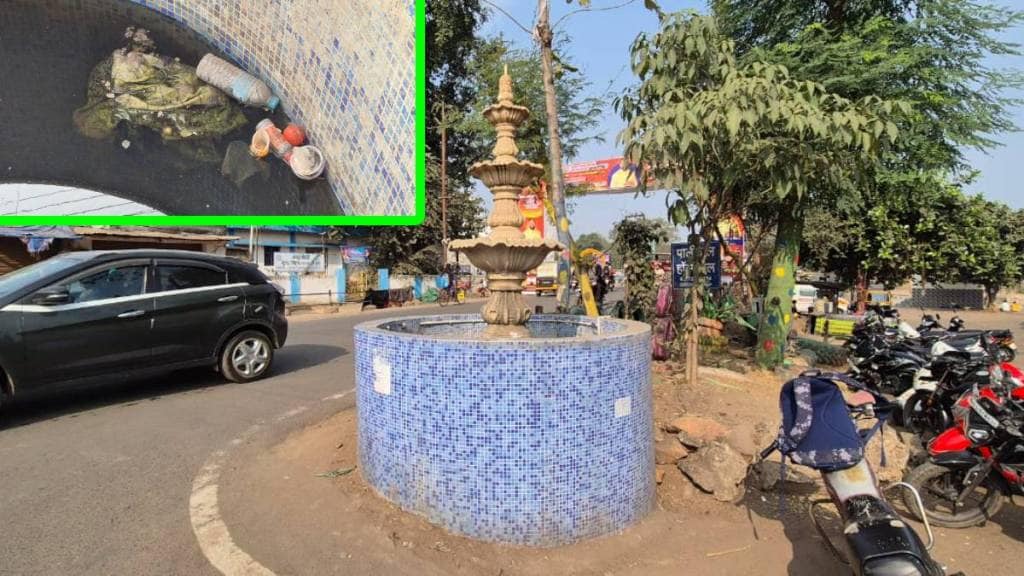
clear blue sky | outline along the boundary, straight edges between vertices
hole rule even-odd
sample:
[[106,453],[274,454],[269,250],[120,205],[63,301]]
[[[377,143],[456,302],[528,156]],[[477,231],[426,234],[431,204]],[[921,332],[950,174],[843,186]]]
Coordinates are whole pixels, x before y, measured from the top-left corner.
[[[635,81],[628,66],[628,47],[641,31],[654,32],[658,24],[656,16],[644,9],[642,0],[636,0],[632,5],[611,11],[576,14],[564,22],[562,27],[570,36],[569,54],[573,62],[590,77],[593,91],[598,94],[611,84],[613,93],[618,93]],[[968,152],[969,161],[983,174],[970,190],[1024,209],[1024,194],[1022,166],[1024,162],[1024,132],[999,135],[1004,145],[985,154],[973,151]],[[654,217],[665,217],[665,193],[656,193],[648,198],[636,198],[632,195],[600,196],[577,200],[572,215],[574,235],[590,232],[608,233],[614,223],[627,214],[642,212]],[[602,138],[584,147],[576,160],[590,160],[616,156],[621,153],[614,140],[622,126],[609,101],[599,131]],[[500,34],[523,47],[528,47],[532,39],[506,16],[492,9],[490,20],[483,29],[484,36]],[[536,4],[535,0],[490,0],[503,8],[528,28],[532,25]],[[695,9],[704,12],[706,4],[703,0],[659,0],[664,10]],[[1024,57],[991,59],[990,66],[1024,68]],[[561,0],[552,0],[552,22],[556,21],[573,8]],[[623,0],[592,0],[593,7],[620,5]],[[1018,28],[1006,38],[1024,44],[1024,29]],[[1024,127],[1024,107],[1018,107],[1013,112],[1017,124]],[[999,0],[1000,4],[1013,5],[1013,0]],[[1024,91],[1015,95],[1024,99]]]

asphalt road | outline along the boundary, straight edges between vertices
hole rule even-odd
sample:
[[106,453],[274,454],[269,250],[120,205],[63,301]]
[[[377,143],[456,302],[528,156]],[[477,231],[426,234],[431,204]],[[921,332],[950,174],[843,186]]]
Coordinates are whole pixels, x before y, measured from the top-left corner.
[[[277,353],[272,377],[250,384],[226,384],[210,370],[189,371],[147,381],[103,387],[67,397],[14,406],[0,415],[0,575],[59,574],[187,574],[192,575],[217,574],[201,553],[190,525],[189,500],[193,480],[209,456],[258,422],[273,431],[276,417],[291,410],[319,406],[289,420],[289,428],[325,419],[329,412],[354,404],[352,395],[330,406],[321,400],[353,388],[352,326],[365,319],[424,313],[424,307],[367,312],[357,316],[331,316],[293,319],[288,344]],[[474,312],[479,302],[447,307],[444,312]]]

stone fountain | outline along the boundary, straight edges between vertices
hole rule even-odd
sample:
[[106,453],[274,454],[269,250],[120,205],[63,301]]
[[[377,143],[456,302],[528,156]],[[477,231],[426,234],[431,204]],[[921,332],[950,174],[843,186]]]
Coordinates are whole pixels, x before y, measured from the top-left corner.
[[542,165],[518,159],[519,150],[515,141],[515,130],[530,117],[527,108],[514,104],[512,82],[506,67],[499,81],[498,102],[486,108],[483,114],[496,129],[497,137],[492,160],[476,163],[470,168],[470,174],[483,182],[494,196],[493,208],[488,221],[491,231],[488,237],[451,242],[450,248],[465,255],[478,268],[486,272],[491,295],[482,310],[483,320],[489,325],[484,335],[495,338],[526,337],[528,333],[524,326],[532,314],[522,297],[523,283],[529,271],[537,268],[550,252],[563,250],[564,246],[555,241],[542,239],[526,239],[521,229],[524,220],[518,208],[518,200],[522,190],[531,184],[545,172]]
[[526,239],[520,231],[522,220],[516,204],[520,191],[544,172],[542,166],[519,160],[514,134],[529,112],[513,102],[512,82],[507,72],[501,78],[498,102],[483,111],[498,133],[492,159],[472,166],[471,173],[490,188],[495,198],[488,237],[454,242],[450,245],[487,273],[491,295],[481,314],[437,315],[372,320],[355,327],[355,346],[360,474],[380,496],[459,535],[506,544],[556,546],[621,530],[647,516],[655,501],[652,397],[650,379],[650,327],[646,324],[610,318],[531,314],[521,294],[526,272],[540,264],[548,253],[562,249],[557,242]]

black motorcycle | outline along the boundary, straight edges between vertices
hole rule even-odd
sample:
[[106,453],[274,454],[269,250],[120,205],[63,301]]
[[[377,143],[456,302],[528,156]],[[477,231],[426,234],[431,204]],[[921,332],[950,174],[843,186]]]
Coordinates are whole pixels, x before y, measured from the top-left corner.
[[[850,568],[854,576],[945,576],[945,569],[930,557],[929,551],[934,543],[934,538],[926,517],[924,524],[929,541],[927,546],[912,528],[902,519],[885,498],[867,461],[862,459],[853,466],[839,470],[821,473],[830,498],[812,502],[809,510],[812,522],[829,550],[838,560]],[[897,409],[896,405],[874,392],[867,390],[868,395],[859,402],[849,402],[849,413],[855,421],[876,419],[884,421]],[[821,521],[817,510],[830,503],[838,510],[844,526],[845,553],[836,546]],[[778,449],[777,441],[760,453],[761,462]],[[908,485],[903,485],[917,497],[918,510],[924,510],[916,491]]]

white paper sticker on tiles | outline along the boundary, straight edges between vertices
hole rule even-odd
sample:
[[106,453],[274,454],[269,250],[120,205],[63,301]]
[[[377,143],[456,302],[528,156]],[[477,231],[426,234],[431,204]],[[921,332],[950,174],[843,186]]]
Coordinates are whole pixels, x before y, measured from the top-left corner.
[[630,395],[625,397],[616,399],[614,405],[615,418],[619,418],[627,416],[631,414],[631,399]]
[[391,395],[391,368],[386,359],[379,357],[375,357],[373,366],[374,376],[374,390],[383,395]]

